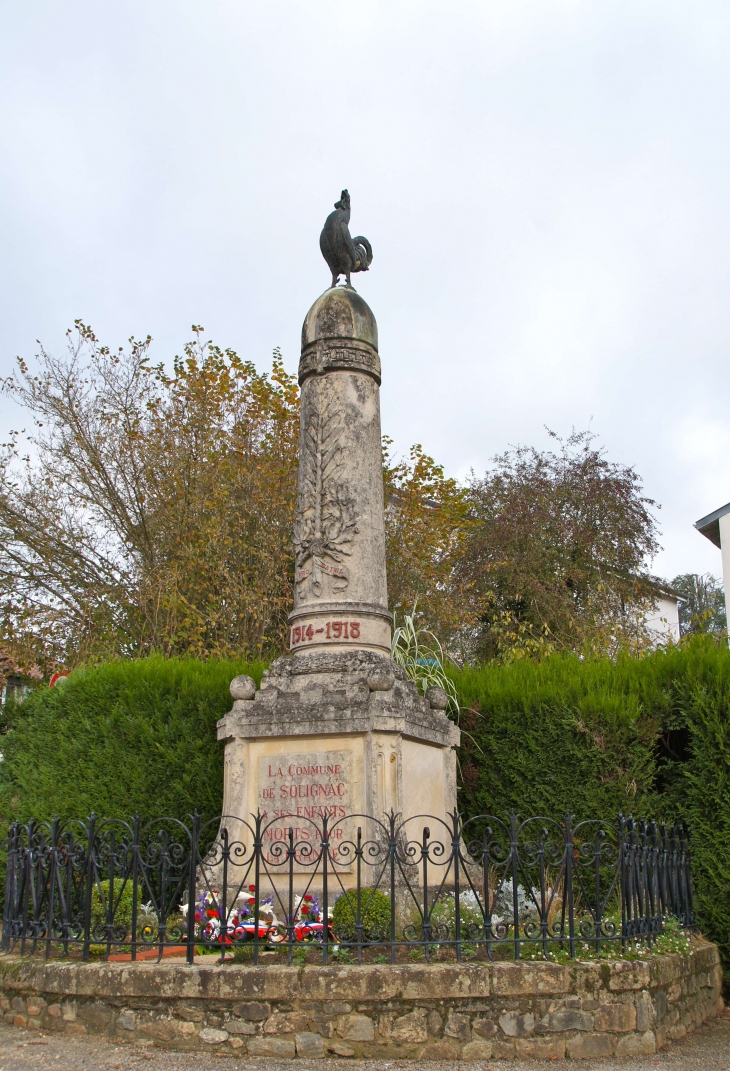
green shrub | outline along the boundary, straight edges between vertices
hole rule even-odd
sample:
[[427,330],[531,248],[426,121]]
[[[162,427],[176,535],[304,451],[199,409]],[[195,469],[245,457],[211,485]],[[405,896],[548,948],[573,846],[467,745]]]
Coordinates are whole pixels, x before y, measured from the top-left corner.
[[264,666],[235,661],[149,658],[136,661],[116,661],[76,670],[62,687],[40,688],[12,711],[10,730],[2,740],[3,761],[0,765],[0,805],[5,823],[14,818],[85,817],[93,811],[100,817],[129,817],[137,811],[144,817],[172,816],[184,819],[196,807],[207,820],[219,814],[222,800],[223,748],[216,738],[216,722],[231,708],[230,679],[246,672],[259,681]]
[[240,945],[236,945],[233,950],[233,961],[238,964],[252,964],[253,962],[255,950],[252,942],[248,944]]
[[[469,816],[482,813],[560,816],[568,810],[579,818],[613,819],[620,812],[687,822],[691,830],[698,917],[703,932],[720,945],[726,963],[730,964],[730,671],[730,652],[724,643],[699,636],[689,642],[644,657],[592,660],[555,656],[542,661],[449,670],[459,695],[462,728],[460,809]],[[39,688],[18,706],[9,705],[0,766],[0,814],[5,824],[13,818],[86,817],[92,810],[101,817],[128,817],[137,811],[148,818],[167,815],[183,818],[196,807],[207,820],[219,814],[222,797],[223,748],[216,740],[216,721],[230,708],[229,681],[243,671],[260,681],[262,664],[153,658],[131,662],[112,662],[75,671],[62,688]],[[390,902],[382,892],[364,890],[362,904],[365,940],[390,939]],[[343,941],[355,940],[355,893],[348,893],[336,901],[332,928]]]
[[[391,923],[391,899],[379,890],[363,888],[361,892],[361,906],[362,938],[366,941],[384,941],[390,939]],[[350,891],[341,895],[335,903],[332,916],[332,928],[339,941],[350,942],[357,940],[356,920],[357,910],[357,892]]]
[[[436,940],[450,941],[456,938],[456,898],[454,893],[441,893],[430,914],[431,931]],[[474,894],[469,890],[460,894],[460,920],[462,941],[471,936],[478,937],[484,932],[484,917]],[[420,936],[422,932],[422,921],[419,913],[415,913],[412,920]]]
[[122,880],[115,880],[114,889],[114,904],[109,904],[110,881],[106,879],[93,884],[91,900],[91,936],[102,939],[102,933],[107,923],[107,912],[113,909],[114,929],[125,928],[127,932],[126,936],[132,937],[130,931],[132,920],[133,896],[133,887],[131,881],[127,881],[122,888]]

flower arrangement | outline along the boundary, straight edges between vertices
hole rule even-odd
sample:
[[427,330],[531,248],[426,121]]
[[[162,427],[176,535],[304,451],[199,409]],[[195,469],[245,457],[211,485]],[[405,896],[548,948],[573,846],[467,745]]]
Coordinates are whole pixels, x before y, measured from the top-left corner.
[[296,897],[295,901],[294,920],[295,924],[299,922],[307,924],[318,923],[322,923],[322,910],[318,899],[316,895],[308,894]]
[[[258,930],[259,939],[276,944],[286,940],[287,929],[290,925],[293,939],[299,942],[322,940],[324,928],[323,910],[317,895],[306,893],[295,897],[291,921],[287,916],[283,924],[276,916],[274,908],[274,898],[272,894],[259,898],[257,918],[255,913],[256,885],[251,885],[239,892],[225,917],[225,925],[221,920],[222,905],[219,890],[214,888],[201,891],[195,899],[193,925],[196,939],[202,942],[228,945],[254,939]],[[180,914],[187,920],[188,904],[183,902],[180,907]],[[330,940],[335,940],[330,923],[328,929]],[[330,921],[333,913],[331,907],[328,914]]]
[[[325,933],[325,921],[324,912],[317,896],[308,893],[296,897],[292,922],[293,938],[299,942],[314,942],[323,940]],[[329,906],[327,914],[326,925],[328,939],[334,943],[337,939],[332,928],[333,907]]]
[[[221,906],[219,889],[206,889],[196,897],[193,923],[196,938],[208,942],[231,944],[235,941],[250,939],[258,927],[259,937],[266,938],[271,937],[280,924],[275,915],[273,897],[268,895],[259,901],[258,926],[254,917],[255,886],[249,886],[247,891],[240,892],[226,916],[225,923],[225,934],[221,922]],[[183,903],[180,908],[181,914],[187,919],[188,903]]]

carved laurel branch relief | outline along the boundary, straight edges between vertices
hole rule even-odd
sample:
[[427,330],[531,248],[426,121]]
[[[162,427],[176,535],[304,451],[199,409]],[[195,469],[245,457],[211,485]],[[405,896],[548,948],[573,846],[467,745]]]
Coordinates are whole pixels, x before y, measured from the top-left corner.
[[342,561],[353,552],[351,545],[358,530],[355,502],[347,483],[342,477],[345,466],[342,443],[344,424],[337,397],[324,381],[317,382],[309,402],[301,447],[298,508],[295,529],[295,581],[316,597],[322,596],[324,574],[333,577],[332,592],[344,591],[349,582],[349,571]]

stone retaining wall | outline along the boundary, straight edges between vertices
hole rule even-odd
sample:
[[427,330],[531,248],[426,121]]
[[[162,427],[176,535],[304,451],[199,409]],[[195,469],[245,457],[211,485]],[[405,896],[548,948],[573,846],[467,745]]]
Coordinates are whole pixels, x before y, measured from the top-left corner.
[[436,1059],[574,1058],[650,1054],[718,1013],[722,1006],[719,955],[715,946],[697,939],[688,955],[647,956],[644,960],[569,964],[521,963],[302,967],[162,964],[54,963],[10,957],[0,959],[0,1006],[4,1020],[26,1028],[75,1034],[99,1034],[131,1041],[151,1040],[162,1046],[182,1050],[219,1050],[259,1056],[322,1058],[328,1055]]

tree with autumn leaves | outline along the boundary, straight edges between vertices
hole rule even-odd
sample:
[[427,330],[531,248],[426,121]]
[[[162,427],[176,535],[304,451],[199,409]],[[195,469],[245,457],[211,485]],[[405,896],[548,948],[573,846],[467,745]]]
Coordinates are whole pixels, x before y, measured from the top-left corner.
[[[298,387],[275,350],[269,373],[205,340],[200,326],[170,370],[151,361],[149,338],[112,353],[79,321],[61,358],[41,349],[33,370],[23,361],[2,386],[34,422],[29,435],[10,434],[0,457],[0,645],[19,664],[68,665],[110,657],[138,657],[151,653],[270,658],[285,650],[293,577],[292,533],[295,514],[299,411]],[[389,598],[397,618],[414,611],[456,659],[510,658],[558,649],[606,650],[640,641],[639,611],[650,581],[645,564],[656,548],[655,523],[635,472],[608,462],[589,435],[568,438],[556,454],[519,448],[497,459],[485,476],[460,485],[417,445],[406,458],[393,457],[391,440],[384,439],[383,465]]]
[[66,355],[58,360],[42,349],[36,375],[23,363],[5,388],[35,420],[28,453],[21,454],[17,435],[4,446],[0,500],[0,590],[4,644],[25,660],[75,662],[106,657],[137,657],[152,652],[195,655],[270,654],[283,647],[290,597],[298,431],[298,390],[275,351],[271,374],[259,374],[254,365],[203,340],[200,327],[169,373],[149,360],[150,338],[112,354],[87,327],[78,322]]
[[659,547],[654,501],[644,495],[640,478],[633,468],[609,461],[592,431],[572,432],[565,440],[550,432],[555,448],[542,450],[519,445],[496,457],[484,478],[472,476],[468,488],[471,524],[460,572],[476,593],[488,597],[488,605],[475,638],[473,653],[482,660],[509,660],[526,655],[540,656],[556,651],[601,655],[615,653],[621,649],[640,652],[652,644],[646,626],[646,613],[656,600],[659,585],[648,568]]
[[384,436],[383,466],[386,528],[386,554],[389,603],[397,621],[412,613],[439,637],[451,656],[461,660],[469,655],[475,633],[491,602],[488,592],[480,591],[466,568],[466,558],[475,520],[468,490],[453,479],[445,477],[443,468],[424,452],[420,444],[412,446],[408,459],[391,457],[392,441]]

